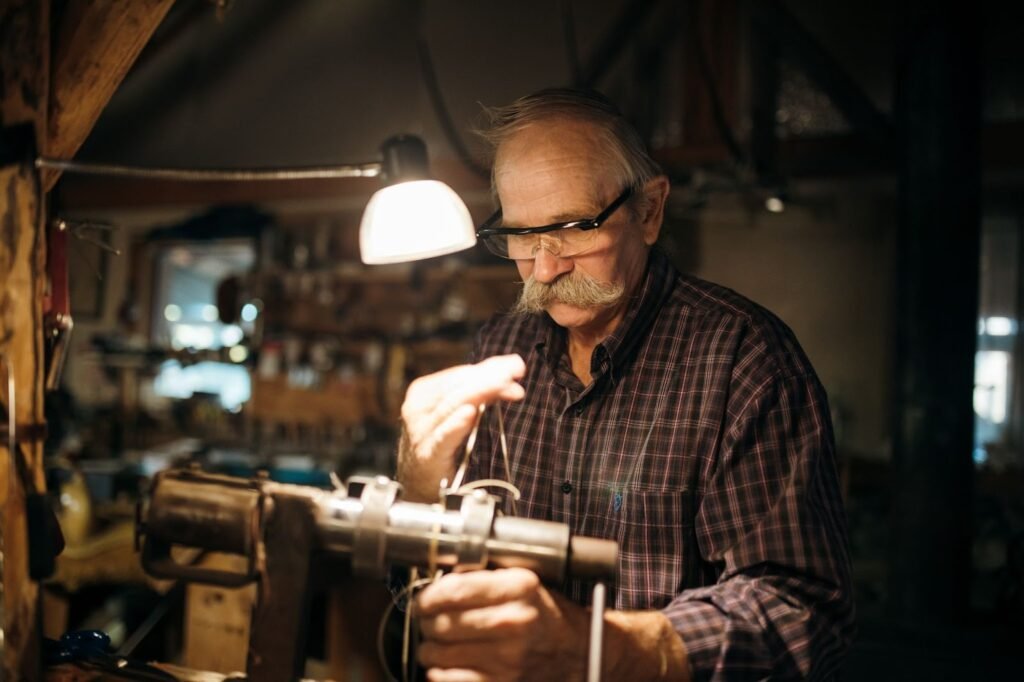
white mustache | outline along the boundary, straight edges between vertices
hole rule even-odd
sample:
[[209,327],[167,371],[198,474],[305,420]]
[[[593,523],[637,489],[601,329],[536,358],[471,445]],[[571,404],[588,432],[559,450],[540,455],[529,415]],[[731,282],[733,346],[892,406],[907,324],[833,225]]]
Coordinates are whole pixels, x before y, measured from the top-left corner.
[[624,283],[604,283],[578,272],[574,272],[556,280],[550,284],[538,282],[531,276],[525,280],[519,297],[513,309],[513,313],[537,313],[545,311],[551,304],[558,302],[582,309],[611,307],[620,301],[625,291]]

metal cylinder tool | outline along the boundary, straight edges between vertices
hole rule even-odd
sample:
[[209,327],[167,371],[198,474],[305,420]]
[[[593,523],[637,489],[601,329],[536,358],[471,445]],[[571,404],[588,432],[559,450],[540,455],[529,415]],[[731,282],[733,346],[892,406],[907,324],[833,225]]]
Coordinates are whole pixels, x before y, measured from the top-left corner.
[[[614,579],[617,562],[617,544],[613,541],[572,536],[566,524],[504,516],[498,511],[497,498],[480,489],[446,495],[440,504],[421,504],[401,501],[401,485],[385,477],[352,477],[343,489],[332,491],[269,481],[265,478],[241,479],[188,469],[163,471],[154,478],[147,506],[139,512],[138,527],[144,538],[142,557],[144,568],[154,576],[236,586],[259,579],[261,592],[253,617],[248,666],[249,680],[296,679],[301,671],[301,647],[280,637],[280,632],[295,632],[301,640],[311,551],[348,556],[355,574],[380,578],[392,564],[428,569],[472,569],[524,567],[534,571],[543,581],[556,585],[571,577],[597,581]],[[186,546],[246,556],[247,570],[237,573],[206,569],[176,562],[171,547]]]

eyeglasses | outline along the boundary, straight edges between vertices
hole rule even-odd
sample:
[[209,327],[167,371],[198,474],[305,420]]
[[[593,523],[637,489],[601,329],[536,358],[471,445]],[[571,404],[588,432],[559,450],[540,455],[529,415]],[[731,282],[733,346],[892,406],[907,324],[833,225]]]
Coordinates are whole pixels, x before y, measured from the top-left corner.
[[623,204],[633,195],[633,188],[627,187],[610,205],[593,218],[556,223],[538,227],[518,228],[491,227],[502,219],[502,213],[500,209],[484,222],[475,234],[490,251],[499,257],[516,260],[534,258],[539,249],[544,248],[555,256],[568,257],[581,254],[590,248],[596,240],[597,230]]

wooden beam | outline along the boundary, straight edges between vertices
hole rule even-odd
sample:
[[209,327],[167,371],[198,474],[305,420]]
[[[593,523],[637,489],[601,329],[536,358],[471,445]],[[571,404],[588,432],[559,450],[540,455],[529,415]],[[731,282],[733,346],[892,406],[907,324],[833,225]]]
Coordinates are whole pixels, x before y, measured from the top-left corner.
[[640,29],[648,15],[660,0],[637,0],[623,4],[622,10],[598,44],[582,69],[580,86],[594,88],[599,86],[603,79],[614,66],[621,54],[631,45],[634,33]]
[[[861,175],[894,174],[899,170],[897,155],[891,148],[879,148],[860,133],[848,133],[818,137],[789,137],[778,142],[778,166],[782,178],[850,177]],[[984,172],[1024,172],[1024,121],[1000,121],[987,123],[981,132],[982,164]],[[654,151],[654,158],[671,174],[684,175],[697,167],[720,165],[729,162],[729,156],[724,147],[718,144],[688,145]]]
[[[43,148],[47,156],[64,159],[72,158],[86,138],[106,105],[156,28],[172,5],[174,0],[68,0],[56,36],[50,93],[48,137]],[[55,170],[44,173],[44,187],[49,192],[60,175]]]
[[35,128],[36,148],[43,149],[47,128],[46,124],[50,46],[48,41],[50,17],[48,0],[5,0],[0,6],[0,89],[0,124],[5,127],[31,122]]
[[720,148],[719,156],[727,158],[743,155],[736,139],[738,112],[738,12],[735,0],[708,1],[701,0],[687,3],[688,12],[684,42],[685,47],[682,80],[682,146],[703,150],[706,154],[716,147]]
[[892,143],[894,135],[889,117],[877,108],[871,99],[842,65],[799,21],[779,0],[763,0],[750,3],[753,22],[757,30],[765,31],[779,41],[783,52],[794,58],[804,72],[815,84],[839,109],[855,130],[861,132],[877,146],[884,147]]

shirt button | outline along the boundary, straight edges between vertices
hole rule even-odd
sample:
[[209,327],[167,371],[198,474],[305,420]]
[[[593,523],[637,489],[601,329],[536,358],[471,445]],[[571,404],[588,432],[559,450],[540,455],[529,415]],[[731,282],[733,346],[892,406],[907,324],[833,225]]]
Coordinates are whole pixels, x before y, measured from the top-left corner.
[[574,413],[576,416],[580,416],[583,414],[584,408],[582,405],[577,405],[574,409]]
[[567,495],[571,493],[573,489],[573,486],[570,481],[564,481],[561,486],[561,491]]

